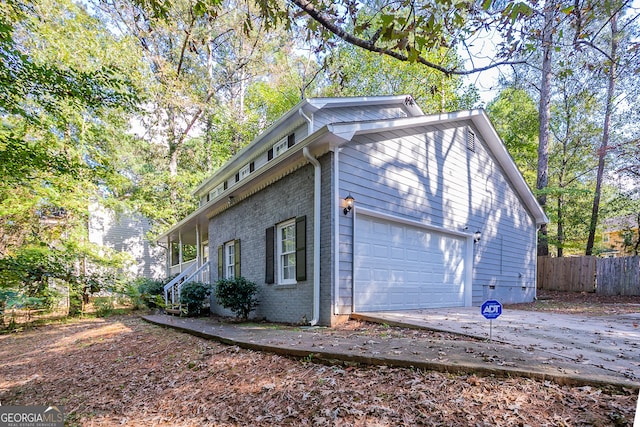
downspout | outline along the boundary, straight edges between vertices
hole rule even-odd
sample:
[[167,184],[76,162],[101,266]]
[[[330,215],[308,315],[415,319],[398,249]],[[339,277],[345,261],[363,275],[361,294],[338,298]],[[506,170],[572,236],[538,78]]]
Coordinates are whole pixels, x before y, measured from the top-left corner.
[[298,111],[300,116],[302,116],[308,123],[308,128],[307,135],[310,135],[313,131],[313,113],[311,117],[311,118],[305,114],[305,113],[301,107]]
[[320,220],[321,198],[321,166],[319,161],[309,153],[308,147],[303,147],[303,156],[314,166],[314,215],[313,224],[314,230],[313,267],[313,317],[309,324],[312,326],[316,325],[319,321],[320,301]]

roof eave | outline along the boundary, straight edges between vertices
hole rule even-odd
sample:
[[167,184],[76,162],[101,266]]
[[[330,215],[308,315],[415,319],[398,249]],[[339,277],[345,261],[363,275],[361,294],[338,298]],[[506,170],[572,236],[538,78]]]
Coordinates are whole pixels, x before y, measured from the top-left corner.
[[386,130],[393,130],[438,124],[448,122],[466,120],[471,120],[482,134],[492,153],[500,164],[538,226],[549,222],[548,218],[529,187],[490,121],[484,109],[477,109],[448,113],[436,114],[424,116],[365,122],[340,123],[329,125],[330,131],[345,141],[350,141],[354,136]]
[[297,162],[307,161],[302,154],[302,149],[307,146],[314,156],[318,156],[345,141],[328,131],[328,127],[324,126],[297,143],[287,152],[270,163],[259,169],[237,185],[233,185],[216,198],[199,207],[189,215],[158,236],[155,241],[166,242],[170,236],[192,223],[194,227],[197,222],[205,223],[212,214],[224,208],[230,196],[234,196],[234,203],[253,193],[255,189],[264,186],[266,182],[272,181],[287,171]]

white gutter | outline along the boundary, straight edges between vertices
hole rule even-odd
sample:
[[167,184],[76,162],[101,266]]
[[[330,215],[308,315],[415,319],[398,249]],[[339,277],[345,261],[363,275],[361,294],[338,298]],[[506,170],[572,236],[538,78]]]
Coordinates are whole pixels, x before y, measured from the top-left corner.
[[303,147],[303,156],[314,166],[314,215],[313,226],[314,230],[313,269],[313,317],[309,324],[312,326],[316,325],[319,321],[320,301],[320,220],[321,198],[321,167],[320,163],[310,152],[308,147]]

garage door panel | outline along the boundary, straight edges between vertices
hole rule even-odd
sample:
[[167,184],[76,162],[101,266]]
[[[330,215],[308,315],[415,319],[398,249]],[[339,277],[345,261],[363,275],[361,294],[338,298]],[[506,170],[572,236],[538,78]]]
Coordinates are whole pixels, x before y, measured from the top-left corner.
[[356,240],[354,258],[354,302],[356,311],[374,311],[457,306],[463,306],[465,299],[465,258],[467,242],[465,238],[438,232],[377,218],[359,215],[356,220]]

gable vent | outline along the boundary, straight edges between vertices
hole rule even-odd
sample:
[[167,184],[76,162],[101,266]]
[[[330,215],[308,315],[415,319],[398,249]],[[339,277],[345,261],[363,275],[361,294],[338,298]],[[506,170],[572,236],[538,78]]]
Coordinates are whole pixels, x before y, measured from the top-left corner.
[[475,142],[476,144],[475,138],[475,134],[472,130],[467,130],[467,142],[466,140],[467,149],[473,152],[475,152]]

